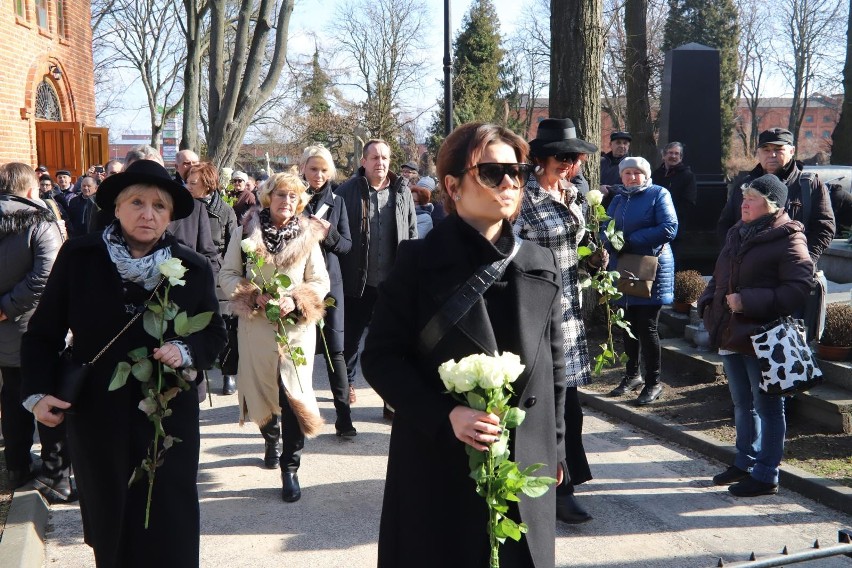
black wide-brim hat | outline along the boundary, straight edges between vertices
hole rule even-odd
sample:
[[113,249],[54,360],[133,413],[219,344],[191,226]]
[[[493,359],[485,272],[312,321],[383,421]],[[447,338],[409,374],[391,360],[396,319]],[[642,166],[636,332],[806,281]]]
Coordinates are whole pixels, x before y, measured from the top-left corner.
[[96,204],[103,210],[113,210],[115,206],[115,200],[122,190],[130,186],[139,184],[156,186],[171,195],[174,202],[172,220],[182,219],[191,215],[194,209],[194,200],[190,192],[182,185],[174,180],[165,168],[157,162],[152,160],[136,160],[125,170],[106,178],[100,185],[96,194]]
[[594,144],[576,137],[576,129],[571,119],[562,119],[548,118],[541,121],[538,126],[536,138],[529,142],[531,156],[535,158],[542,158],[562,153],[578,153],[589,154],[597,152],[598,147]]

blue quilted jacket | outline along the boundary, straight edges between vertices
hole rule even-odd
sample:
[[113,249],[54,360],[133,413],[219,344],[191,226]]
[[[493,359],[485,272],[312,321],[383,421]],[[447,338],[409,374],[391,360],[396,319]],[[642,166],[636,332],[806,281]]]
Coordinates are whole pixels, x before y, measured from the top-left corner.
[[[674,260],[669,243],[675,238],[678,228],[678,222],[671,195],[668,190],[657,185],[651,185],[643,190],[632,195],[618,193],[608,207],[607,213],[618,230],[623,232],[625,240],[625,247],[622,252],[644,255],[659,255],[659,265],[650,298],[641,298],[626,295],[614,303],[618,305],[661,305],[673,303],[674,271]],[[611,246],[607,244],[610,254],[609,270],[617,270],[618,258]]]

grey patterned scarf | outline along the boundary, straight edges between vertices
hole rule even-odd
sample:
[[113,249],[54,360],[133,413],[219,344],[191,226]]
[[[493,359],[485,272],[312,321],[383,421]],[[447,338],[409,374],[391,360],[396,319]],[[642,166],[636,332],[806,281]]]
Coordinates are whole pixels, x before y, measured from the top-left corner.
[[123,281],[132,282],[140,285],[149,291],[153,290],[157,285],[161,277],[159,270],[159,265],[172,257],[170,247],[157,248],[147,255],[138,259],[131,256],[129,249],[117,222],[108,226],[103,233],[103,239],[105,243],[111,260],[115,265]]

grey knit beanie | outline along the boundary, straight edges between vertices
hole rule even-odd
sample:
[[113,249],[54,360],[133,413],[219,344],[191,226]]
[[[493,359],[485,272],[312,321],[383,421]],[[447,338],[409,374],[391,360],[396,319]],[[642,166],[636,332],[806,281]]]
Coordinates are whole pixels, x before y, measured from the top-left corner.
[[766,197],[771,202],[775,204],[779,208],[783,209],[786,205],[788,194],[788,188],[778,177],[772,174],[766,174],[752,181],[748,184],[748,188],[753,189]]
[[651,167],[648,161],[642,157],[624,157],[619,164],[619,175],[627,168],[635,168],[642,171],[647,179],[651,179]]

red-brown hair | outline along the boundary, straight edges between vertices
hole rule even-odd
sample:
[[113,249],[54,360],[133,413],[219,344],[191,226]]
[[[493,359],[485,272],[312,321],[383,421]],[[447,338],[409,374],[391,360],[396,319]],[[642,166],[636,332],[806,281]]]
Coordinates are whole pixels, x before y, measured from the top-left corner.
[[506,144],[514,149],[518,163],[526,163],[529,152],[529,145],[525,140],[507,128],[492,124],[479,122],[471,122],[458,127],[445,139],[439,150],[436,164],[438,179],[441,190],[441,196],[446,210],[453,213],[456,209],[455,204],[446,189],[444,181],[446,176],[461,177],[464,170],[476,164],[488,145],[499,142]]
[[187,180],[191,175],[198,174],[200,183],[205,189],[208,194],[219,189],[219,174],[217,168],[210,162],[202,162],[191,166],[191,167],[187,175]]

